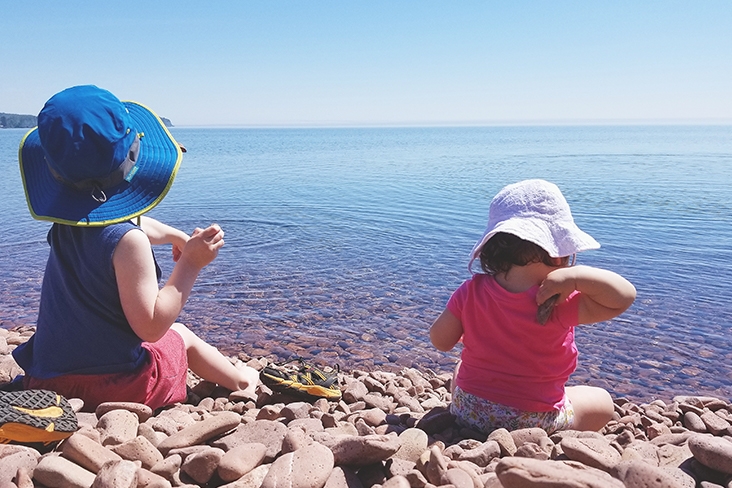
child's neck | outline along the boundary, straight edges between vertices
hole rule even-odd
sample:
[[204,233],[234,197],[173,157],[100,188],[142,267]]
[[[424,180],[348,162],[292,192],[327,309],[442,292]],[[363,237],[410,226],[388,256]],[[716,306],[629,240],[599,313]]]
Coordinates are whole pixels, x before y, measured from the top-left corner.
[[495,279],[502,288],[512,293],[522,293],[534,286],[539,286],[549,273],[556,268],[551,267],[543,263],[531,263],[524,266],[513,266],[506,273],[499,273],[495,275]]

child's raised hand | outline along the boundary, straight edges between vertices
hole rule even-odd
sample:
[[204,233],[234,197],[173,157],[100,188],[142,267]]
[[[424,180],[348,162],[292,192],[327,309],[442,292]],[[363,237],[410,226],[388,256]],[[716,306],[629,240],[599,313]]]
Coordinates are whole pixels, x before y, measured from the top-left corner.
[[207,265],[216,258],[219,250],[224,244],[224,232],[217,224],[213,224],[205,229],[196,228],[193,232],[190,238],[186,243],[179,258],[200,269]]
[[574,267],[567,267],[563,268],[558,268],[548,273],[546,277],[542,282],[537,293],[536,301],[539,306],[554,295],[559,295],[556,303],[561,303],[566,300],[571,293],[576,290],[576,277]]

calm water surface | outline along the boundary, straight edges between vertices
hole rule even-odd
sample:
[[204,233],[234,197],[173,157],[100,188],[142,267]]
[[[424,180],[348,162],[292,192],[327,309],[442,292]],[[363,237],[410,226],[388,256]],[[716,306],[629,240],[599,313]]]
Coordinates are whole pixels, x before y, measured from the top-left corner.
[[[226,230],[226,243],[217,260],[204,270],[180,319],[225,352],[285,359],[295,354],[351,368],[401,369],[406,366],[442,372],[450,371],[460,351],[443,354],[430,347],[427,330],[455,288],[469,276],[466,266],[469,252],[484,230],[490,198],[504,185],[526,178],[542,177],[560,185],[580,226],[602,243],[602,249],[581,254],[578,262],[619,271],[636,285],[639,296],[630,310],[615,320],[577,329],[580,366],[570,382],[601,385],[616,395],[643,401],[694,392],[732,399],[732,183],[732,127],[660,127],[536,127],[332,129],[212,129],[174,128],[171,132],[189,149],[171,192],[150,215],[187,231],[216,221]],[[17,165],[17,146],[24,130],[1,130],[0,135],[1,198],[0,221],[5,233],[0,245],[0,324],[7,328],[35,323],[41,279],[48,251],[45,236],[49,224],[32,220],[26,206]],[[161,246],[155,252],[166,274],[172,269],[169,250]]]

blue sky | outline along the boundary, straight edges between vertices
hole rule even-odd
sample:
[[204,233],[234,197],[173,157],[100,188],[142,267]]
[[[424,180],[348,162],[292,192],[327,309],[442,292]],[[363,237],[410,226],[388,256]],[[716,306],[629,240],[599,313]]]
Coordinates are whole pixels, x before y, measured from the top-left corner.
[[51,95],[73,84],[97,84],[122,98],[144,103],[179,126],[230,125],[258,126],[393,125],[564,123],[732,123],[732,2],[724,1],[418,1],[136,1],[34,1],[0,0],[0,112],[36,114]]

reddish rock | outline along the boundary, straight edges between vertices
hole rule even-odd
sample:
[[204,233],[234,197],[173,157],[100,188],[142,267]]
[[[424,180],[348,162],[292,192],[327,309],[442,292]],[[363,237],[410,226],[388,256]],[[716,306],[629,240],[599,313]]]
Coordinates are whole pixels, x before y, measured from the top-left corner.
[[334,460],[333,453],[326,447],[316,442],[305,448],[280,456],[271,466],[262,483],[261,488],[320,488],[324,486],[334,467]]

